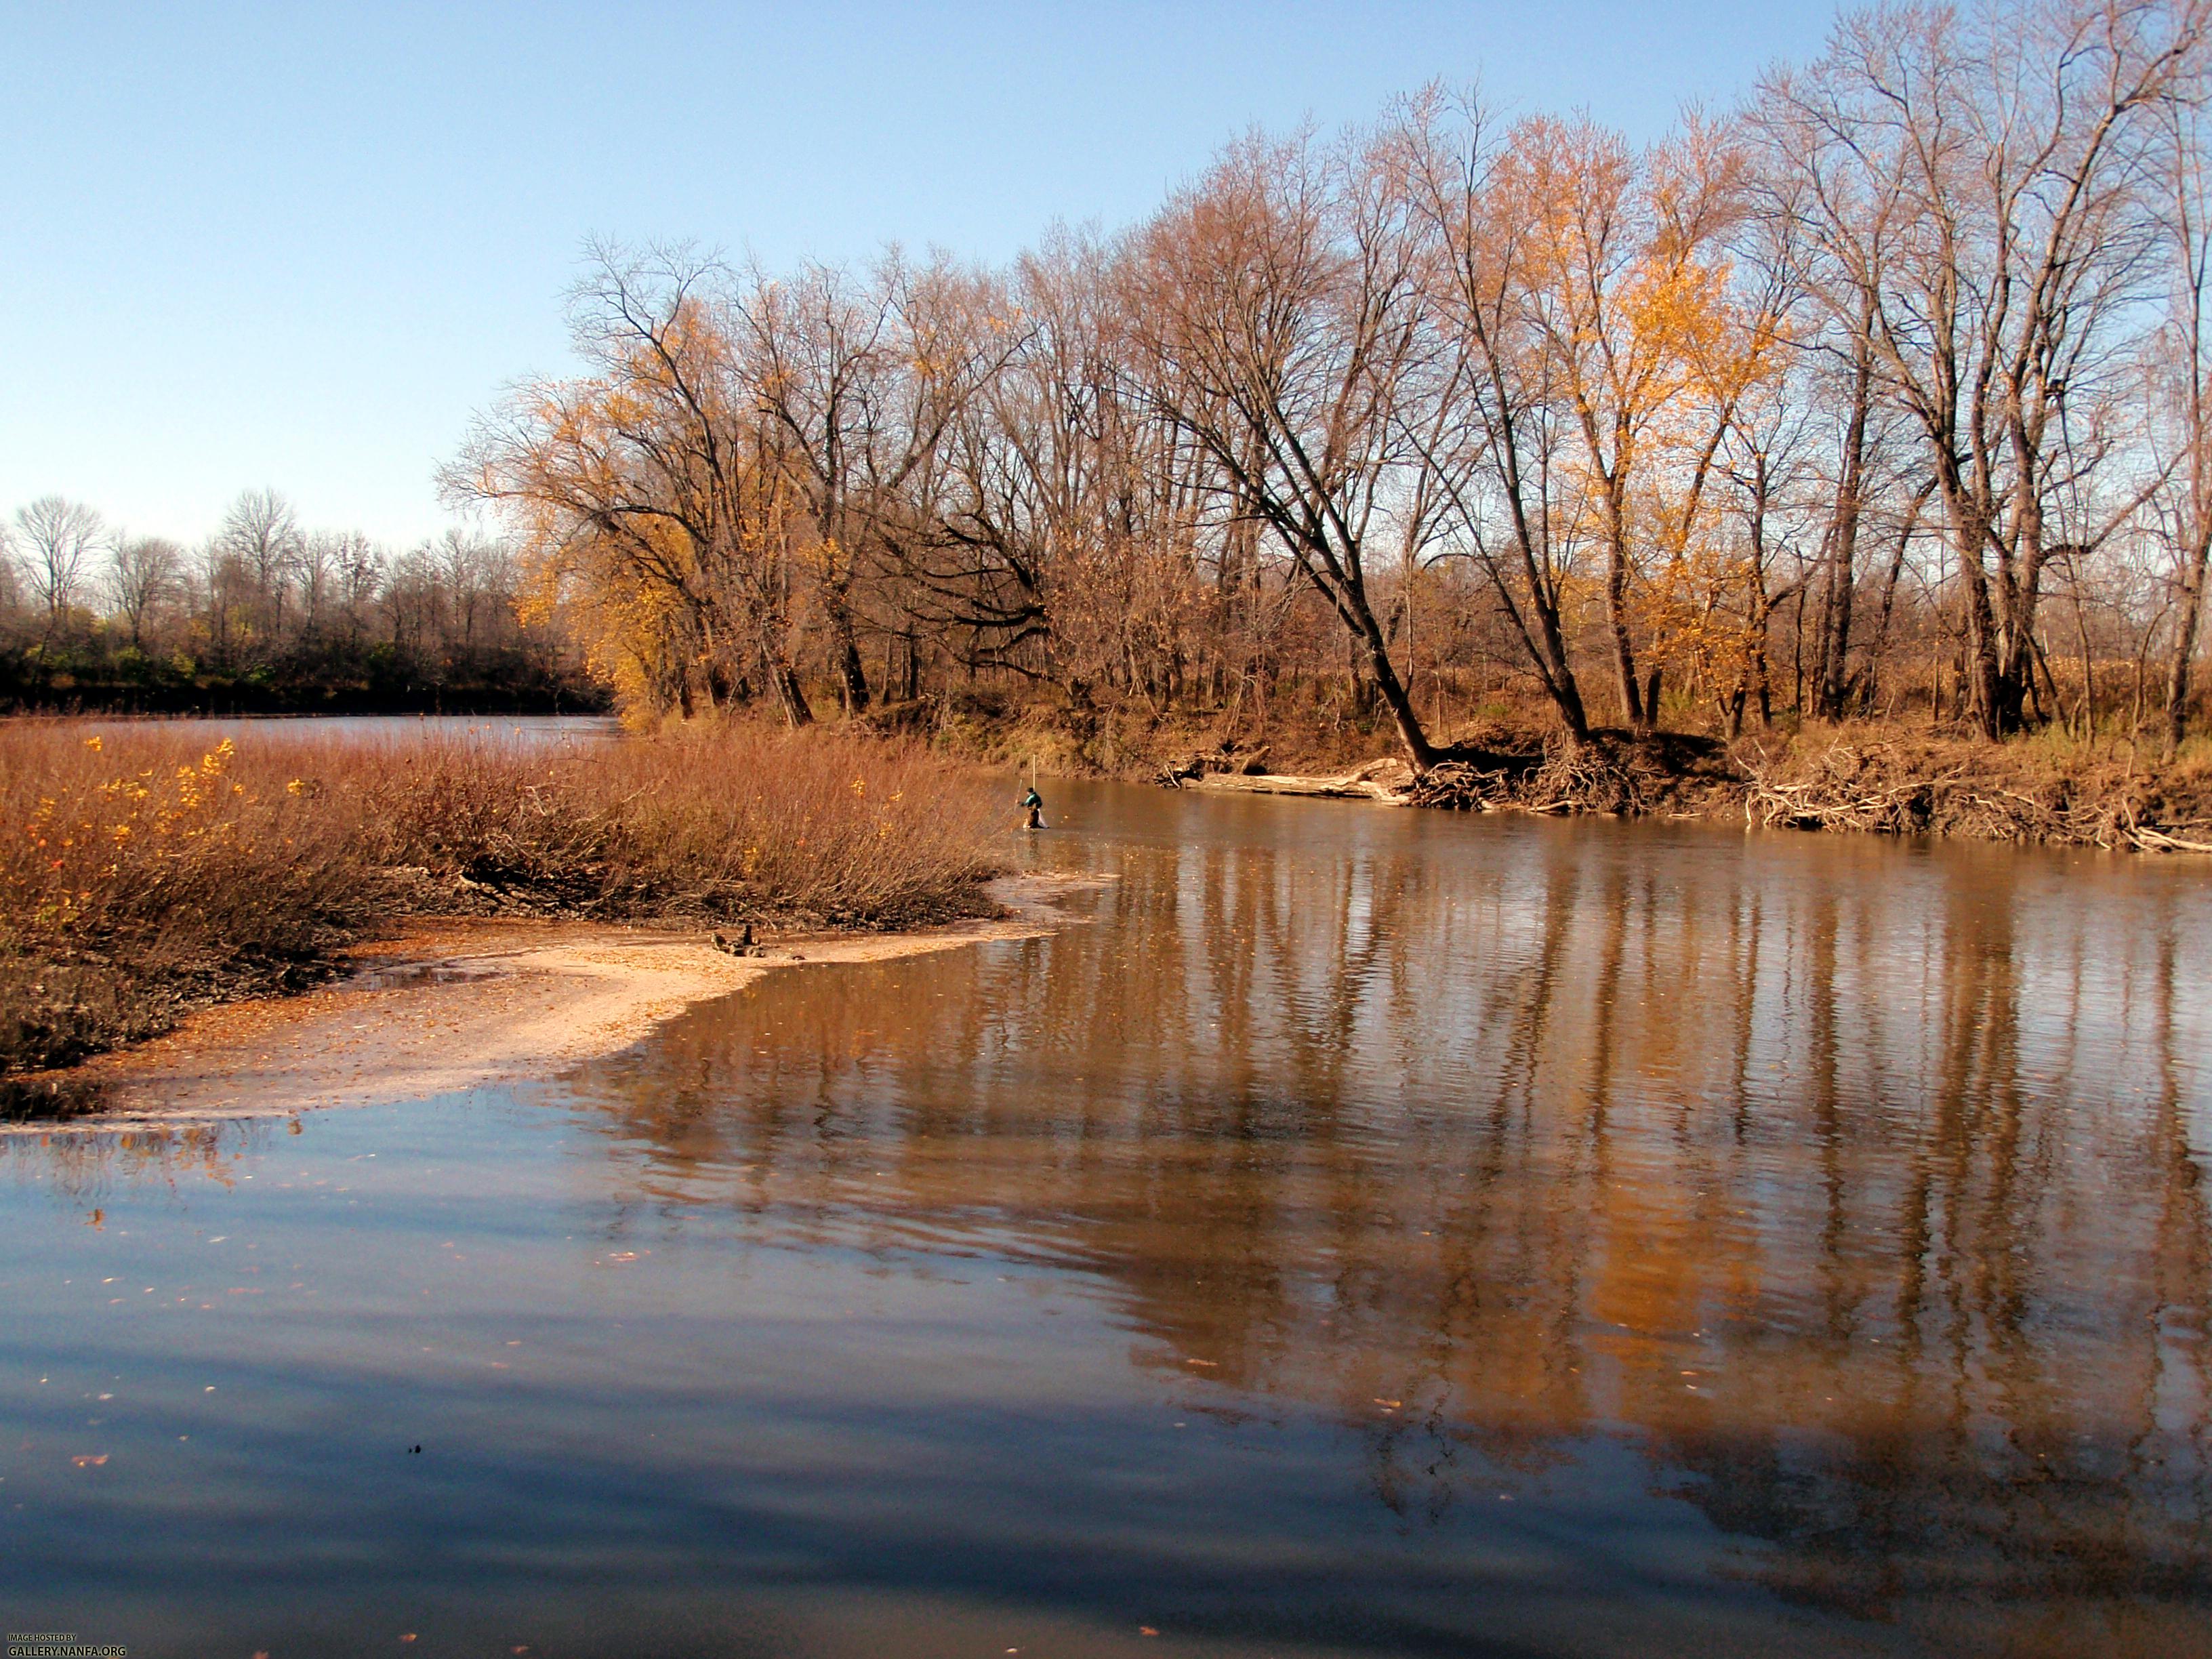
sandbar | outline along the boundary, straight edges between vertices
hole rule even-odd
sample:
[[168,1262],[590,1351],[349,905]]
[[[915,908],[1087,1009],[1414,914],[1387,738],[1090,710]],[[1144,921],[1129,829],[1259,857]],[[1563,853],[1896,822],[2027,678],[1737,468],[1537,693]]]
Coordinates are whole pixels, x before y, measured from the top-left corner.
[[70,1075],[99,1089],[103,1109],[65,1121],[0,1125],[0,1133],[137,1128],[428,1098],[480,1087],[551,1079],[581,1061],[627,1048],[687,1009],[797,963],[874,962],[993,940],[1037,937],[1079,920],[1054,901],[1100,884],[1095,878],[1030,875],[1000,878],[984,890],[1002,914],[905,933],[791,934],[764,939],[759,955],[739,956],[717,945],[710,930],[554,919],[428,919],[349,951],[347,975],[300,996],[230,1003],[196,1013],[165,1036],[83,1062]]

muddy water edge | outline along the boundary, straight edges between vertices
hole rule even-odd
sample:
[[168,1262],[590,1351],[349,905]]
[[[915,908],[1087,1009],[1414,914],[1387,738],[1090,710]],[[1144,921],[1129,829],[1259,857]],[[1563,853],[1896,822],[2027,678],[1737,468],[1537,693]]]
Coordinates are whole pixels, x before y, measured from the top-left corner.
[[896,961],[784,970],[552,1083],[171,1132],[69,1131],[0,1140],[0,1617],[10,1630],[64,1631],[141,1654],[1409,1654],[2212,1653],[2212,882],[2196,866],[2105,855],[1439,814],[1060,783],[1031,854],[1039,868],[1110,875],[1059,933]]

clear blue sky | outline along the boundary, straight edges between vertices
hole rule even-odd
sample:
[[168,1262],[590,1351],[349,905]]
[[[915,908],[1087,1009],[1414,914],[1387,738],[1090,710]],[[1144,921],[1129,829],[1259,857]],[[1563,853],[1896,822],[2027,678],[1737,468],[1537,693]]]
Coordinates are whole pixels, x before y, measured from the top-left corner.
[[1365,119],[1391,94],[1442,76],[1530,109],[1582,107],[1642,138],[1662,131],[1687,99],[1724,106],[1766,62],[1818,50],[1832,8],[1789,0],[1663,4],[1469,0],[1458,4],[862,5],[822,0],[771,5],[101,5],[82,0],[0,1],[0,513],[48,490],[86,499],[132,529],[198,538],[239,489],[270,484],[294,497],[308,523],[410,541],[442,526],[430,475],[505,382],[566,366],[560,303],[586,234],[693,240],[767,258],[865,259],[888,240],[999,259],[1055,220],[1126,225],[1247,126]]

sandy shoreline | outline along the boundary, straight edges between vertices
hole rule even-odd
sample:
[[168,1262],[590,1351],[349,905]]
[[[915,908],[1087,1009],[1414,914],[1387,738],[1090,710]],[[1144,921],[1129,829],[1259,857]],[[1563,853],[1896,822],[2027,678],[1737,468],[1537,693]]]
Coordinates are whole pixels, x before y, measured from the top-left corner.
[[0,1133],[137,1128],[417,1099],[488,1085],[550,1079],[580,1061],[627,1048],[696,1003],[719,998],[794,963],[875,962],[990,940],[1037,937],[1077,920],[1053,901],[1097,884],[1083,878],[1030,876],[1000,879],[986,890],[1008,914],[904,933],[794,935],[765,939],[763,956],[738,957],[714,946],[709,931],[556,920],[427,921],[349,953],[354,974],[300,997],[232,1003],[200,1012],[166,1036],[84,1062],[69,1075],[99,1087],[109,1105],[95,1115],[0,1126]]

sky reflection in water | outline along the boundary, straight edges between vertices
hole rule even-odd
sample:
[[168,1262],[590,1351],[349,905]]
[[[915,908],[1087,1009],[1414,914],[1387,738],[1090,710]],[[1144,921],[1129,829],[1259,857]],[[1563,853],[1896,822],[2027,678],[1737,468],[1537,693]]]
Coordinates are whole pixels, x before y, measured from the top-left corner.
[[1060,785],[1037,860],[1118,876],[1059,936],[879,964],[791,969],[556,1086],[135,1141],[66,1136],[0,1142],[0,1610],[9,1628],[70,1629],[145,1653],[1149,1653],[2212,1652],[2205,1095],[2212,890],[2193,866],[1970,848],[1492,820]]

